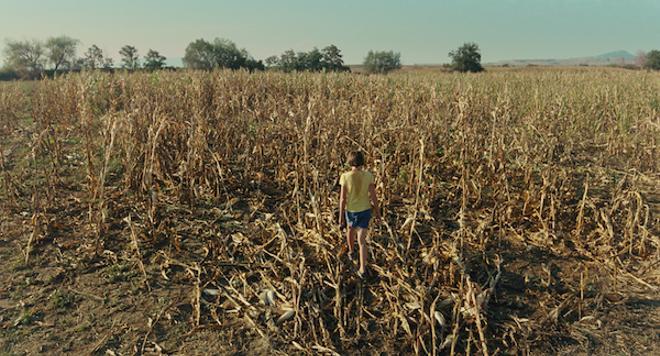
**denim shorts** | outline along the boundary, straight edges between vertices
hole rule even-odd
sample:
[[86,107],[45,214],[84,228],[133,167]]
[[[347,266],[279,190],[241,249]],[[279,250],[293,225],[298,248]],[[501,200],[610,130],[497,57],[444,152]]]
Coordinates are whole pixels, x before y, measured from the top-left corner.
[[357,227],[367,229],[369,225],[369,222],[371,218],[371,209],[369,209],[359,212],[354,212],[346,211],[346,218],[348,226],[355,228]]

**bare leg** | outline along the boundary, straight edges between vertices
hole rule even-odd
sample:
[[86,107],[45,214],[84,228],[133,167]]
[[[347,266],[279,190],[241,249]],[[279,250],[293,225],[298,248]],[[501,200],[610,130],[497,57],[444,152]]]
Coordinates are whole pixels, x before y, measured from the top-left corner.
[[348,249],[349,255],[353,255],[352,254],[354,250],[354,246],[356,238],[356,229],[348,226],[346,234]]
[[360,257],[360,265],[359,272],[363,274],[366,272],[367,258],[367,251],[366,238],[368,230],[369,229],[359,228],[357,232],[358,238],[359,249]]

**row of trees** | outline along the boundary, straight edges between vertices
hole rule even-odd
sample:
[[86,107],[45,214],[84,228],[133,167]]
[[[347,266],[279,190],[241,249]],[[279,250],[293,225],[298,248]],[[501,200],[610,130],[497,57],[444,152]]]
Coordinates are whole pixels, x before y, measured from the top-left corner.
[[365,70],[369,73],[380,73],[382,74],[387,73],[393,70],[400,69],[401,67],[400,53],[392,51],[369,51],[363,63]]
[[20,75],[26,77],[31,77],[43,70],[45,66],[50,64],[55,71],[72,66],[75,60],[76,51],[79,41],[66,36],[49,38],[45,43],[36,40],[30,41],[7,41],[5,52],[6,59],[5,64],[6,67],[15,71]]
[[183,61],[184,66],[194,69],[210,70],[216,68],[220,68],[237,69],[244,68],[252,71],[265,69],[263,62],[259,60],[255,60],[245,49],[239,49],[234,42],[224,39],[216,38],[212,43],[203,39],[198,39],[191,43],[186,47],[185,54]]
[[[195,40],[186,47],[183,63],[187,68],[209,70],[216,68],[262,70],[266,68],[280,70],[287,72],[298,71],[331,71],[342,72],[351,70],[344,64],[342,52],[336,45],[329,45],[321,50],[314,48],[307,52],[295,52],[289,49],[279,56],[268,57],[264,62],[255,59],[244,49],[239,49],[235,43],[226,39],[216,38],[213,42],[202,39]],[[51,37],[44,42],[36,41],[8,41],[5,49],[6,67],[24,78],[37,78],[46,68],[54,72],[88,69],[107,69],[115,67],[112,58],[105,56],[100,47],[93,45],[78,59],[77,52],[80,41],[67,36]],[[126,45],[120,49],[121,67],[130,70],[144,68],[148,70],[156,70],[165,67],[166,58],[157,51],[150,49],[144,57],[142,64],[138,51],[134,46]],[[386,73],[401,68],[401,54],[393,51],[369,51],[363,63],[365,70],[370,73]],[[483,71],[480,62],[481,57],[477,44],[469,43],[450,53],[454,63],[453,68],[460,71]]]
[[[121,57],[121,67],[130,70],[136,70],[142,68],[149,70],[157,70],[165,67],[167,58],[155,50],[150,49],[143,58],[144,62],[141,63],[138,51],[134,46],[126,45],[120,49],[119,53]],[[85,53],[83,57],[79,59],[79,64],[74,69],[109,69],[114,67],[114,62],[112,58],[104,56],[103,52],[97,45],[92,45]]]
[[[466,43],[454,51],[449,52],[449,57],[453,60],[450,66],[454,71],[465,72],[480,72],[484,70],[481,64],[481,55],[479,47],[476,43]],[[369,51],[363,63],[365,70],[370,73],[386,73],[401,68],[400,53],[392,51]]]
[[344,65],[343,56],[340,49],[334,45],[330,45],[320,50],[316,47],[308,52],[295,52],[291,49],[286,51],[279,56],[273,56],[266,58],[265,62],[268,68],[281,70],[286,72],[299,71],[310,71],[315,72],[326,71],[335,71],[337,72],[350,71],[349,67]]
[[[343,62],[341,52],[334,44],[319,50],[315,48],[308,52],[299,52],[297,53],[292,50],[288,50],[281,55],[268,57],[265,61],[266,65],[270,68],[279,69],[286,72],[297,71],[346,71],[350,70]],[[452,59],[452,68],[457,71],[464,72],[479,72],[484,70],[481,64],[481,56],[479,46],[475,43],[467,43],[448,54]],[[369,51],[363,62],[364,69],[369,73],[387,73],[401,68],[401,57],[400,53],[392,51]]]
[[[337,72],[350,71],[349,67],[345,65],[341,51],[336,45],[330,45],[320,50],[316,48],[306,52],[296,52],[288,50],[278,56],[268,57],[264,62],[255,59],[244,49],[239,49],[235,43],[226,39],[217,38],[211,42],[201,38],[192,42],[186,48],[183,63],[187,68],[209,70],[216,68],[262,70],[266,68],[288,72],[297,71],[333,71]],[[114,60],[109,57],[96,45],[89,47],[80,58],[76,55],[81,41],[67,36],[51,37],[44,42],[36,41],[8,41],[5,49],[6,67],[24,78],[37,78],[46,70],[56,72],[86,69],[107,69],[114,68]],[[121,67],[130,70],[144,69],[151,70],[161,69],[165,66],[166,58],[157,51],[150,49],[141,61],[138,49],[130,45],[120,48]],[[401,54],[393,51],[369,51],[363,63],[365,70],[370,73],[386,73],[401,68]],[[454,69],[461,71],[481,71],[479,47],[475,44],[470,43],[449,54],[454,60]]]
[[[105,56],[103,52],[98,46],[94,45],[87,49],[81,58],[77,56],[80,41],[67,36],[59,36],[50,38],[43,42],[35,40],[29,41],[7,41],[4,52],[6,69],[13,71],[23,78],[37,78],[46,70],[50,70],[55,73],[67,71],[86,69],[107,69],[115,67],[112,58]],[[142,68],[153,70],[160,69],[165,66],[166,58],[157,51],[150,49],[144,57],[144,64],[141,65],[138,51],[134,46],[126,45],[119,52],[122,63],[122,67],[131,70]]]
[[[449,57],[453,60],[449,67],[454,70],[461,72],[480,72],[484,70],[481,64],[481,54],[478,44],[469,42],[465,44],[453,51],[449,52]],[[400,69],[401,67],[400,53],[392,51],[369,51],[363,63],[364,69],[369,73],[387,73],[393,70]]]
[[[263,70],[267,68],[289,72],[296,71],[327,72],[331,71],[342,72],[351,70],[344,63],[340,48],[334,45],[329,45],[321,50],[314,48],[307,52],[296,52],[290,49],[278,56],[269,56],[264,62],[253,59],[245,49],[240,49],[231,41],[217,38],[212,43],[201,38],[188,45],[185,52],[184,65],[189,68],[209,70],[215,68],[225,68],[234,69],[245,68],[249,70]],[[479,46],[475,43],[467,43],[448,54],[452,59],[452,69],[462,72],[479,72],[484,70],[481,64],[481,56]],[[369,73],[386,73],[401,68],[401,54],[393,51],[369,51],[363,63],[364,69]]]
[[[226,39],[217,38],[212,41],[201,39],[191,42],[186,48],[183,63],[187,68],[207,70],[218,68],[257,70],[272,69],[288,72],[297,71],[331,71],[342,72],[351,70],[344,64],[342,52],[336,45],[330,45],[322,49],[314,48],[307,52],[295,52],[289,49],[280,55],[266,58],[265,63],[255,59],[244,49],[239,49],[235,43]],[[80,41],[67,36],[51,37],[45,41],[8,41],[4,52],[6,60],[5,67],[13,71],[23,78],[37,78],[47,69],[55,73],[66,71],[86,69],[104,69],[115,68],[112,58],[106,56],[98,46],[92,45],[81,57],[77,57],[77,52]],[[151,48],[141,60],[137,48],[127,44],[119,52],[121,59],[121,67],[130,70],[136,70],[142,68],[149,70],[157,70],[165,67],[166,57]],[[450,68],[460,72],[479,72],[485,70],[481,64],[481,55],[479,47],[476,43],[466,43],[448,54],[452,61]],[[386,73],[401,68],[401,54],[393,51],[369,51],[363,62],[364,69],[369,73]],[[651,69],[660,69],[660,51],[654,50],[637,57],[640,67]]]
[[119,52],[121,56],[122,63],[122,67],[131,70],[136,70],[142,68],[149,70],[157,70],[165,67],[167,58],[155,50],[149,49],[147,53],[144,57],[144,62],[141,66],[137,48],[128,45],[121,48]]

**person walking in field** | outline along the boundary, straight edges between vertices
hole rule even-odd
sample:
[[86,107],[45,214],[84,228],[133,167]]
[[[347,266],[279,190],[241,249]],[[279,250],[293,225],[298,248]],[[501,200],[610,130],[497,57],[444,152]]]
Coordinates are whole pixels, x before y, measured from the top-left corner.
[[374,182],[374,177],[371,173],[363,169],[364,163],[364,155],[361,151],[350,152],[348,159],[348,163],[351,167],[350,171],[341,174],[340,179],[340,225],[342,229],[347,225],[346,237],[347,241],[349,257],[352,259],[356,237],[359,245],[359,276],[362,277],[366,275],[367,259],[367,252],[366,239],[370,220],[373,214],[376,220],[379,221],[380,217]]

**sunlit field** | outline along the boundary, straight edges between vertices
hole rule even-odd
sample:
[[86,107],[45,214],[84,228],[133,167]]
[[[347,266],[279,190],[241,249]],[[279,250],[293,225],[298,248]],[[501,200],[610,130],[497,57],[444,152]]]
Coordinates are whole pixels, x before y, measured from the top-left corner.
[[[658,351],[659,177],[660,73],[614,69],[539,69],[491,70],[481,74],[452,74],[431,70],[398,72],[391,75],[249,73],[245,71],[126,73],[83,73],[30,83],[0,84],[0,249],[2,264],[0,353],[132,353],[363,354],[377,353],[464,354],[611,352],[650,354]],[[348,152],[363,150],[383,207],[383,221],[369,232],[371,279],[357,278],[357,266],[347,258],[338,221],[338,180]]]

